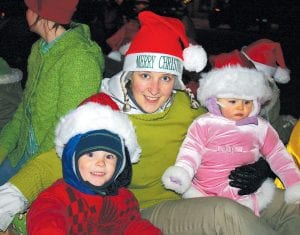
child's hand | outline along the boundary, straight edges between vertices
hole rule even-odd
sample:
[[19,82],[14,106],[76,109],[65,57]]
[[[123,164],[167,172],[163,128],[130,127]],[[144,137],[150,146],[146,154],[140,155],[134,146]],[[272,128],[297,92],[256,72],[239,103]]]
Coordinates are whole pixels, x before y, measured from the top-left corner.
[[170,189],[180,194],[182,194],[190,187],[191,183],[191,178],[186,170],[181,167],[177,166],[170,166],[165,172],[162,177],[162,181],[165,187],[165,188]]
[[256,192],[257,190],[268,177],[272,178],[276,177],[270,168],[269,164],[261,157],[257,162],[239,167],[235,168],[236,169],[230,172],[229,178],[230,180],[229,185],[233,187],[240,188],[238,192],[239,195],[247,195]]

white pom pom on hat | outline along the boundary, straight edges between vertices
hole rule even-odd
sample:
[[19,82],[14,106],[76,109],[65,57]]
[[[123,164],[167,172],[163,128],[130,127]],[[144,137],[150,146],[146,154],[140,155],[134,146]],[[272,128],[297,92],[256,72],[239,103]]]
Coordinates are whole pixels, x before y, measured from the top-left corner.
[[254,63],[256,69],[274,78],[276,82],[284,84],[290,82],[290,71],[286,66],[282,50],[280,43],[267,39],[260,39],[242,48],[241,52],[250,60]]

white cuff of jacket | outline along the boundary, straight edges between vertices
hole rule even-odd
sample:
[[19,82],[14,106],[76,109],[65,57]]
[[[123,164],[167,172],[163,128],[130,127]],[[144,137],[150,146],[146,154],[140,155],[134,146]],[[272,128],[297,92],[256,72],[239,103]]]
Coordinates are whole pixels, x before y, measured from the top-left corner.
[[0,186],[0,231],[6,231],[8,227],[17,213],[23,213],[28,207],[28,202],[24,196],[17,187],[16,187],[10,183],[5,183],[4,185]]

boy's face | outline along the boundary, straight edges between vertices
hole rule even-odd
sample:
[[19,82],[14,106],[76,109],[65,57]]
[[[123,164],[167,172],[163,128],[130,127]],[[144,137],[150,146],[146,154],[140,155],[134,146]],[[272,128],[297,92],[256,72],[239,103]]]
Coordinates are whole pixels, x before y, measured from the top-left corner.
[[131,79],[131,87],[133,95],[137,103],[144,111],[148,113],[152,113],[156,111],[163,106],[170,97],[172,93],[174,86],[176,76],[168,73],[154,72],[147,72],[142,71],[140,72],[133,72]]
[[95,152],[90,152],[83,155],[79,158],[78,163],[79,171],[83,180],[87,181],[92,184],[96,186],[101,186],[103,185],[111,179],[114,173],[116,166],[117,160],[117,156],[109,152],[103,151],[93,151]]
[[223,116],[229,119],[234,121],[238,121],[245,118],[249,116],[253,109],[253,102],[252,100],[248,100],[229,98],[218,98],[217,101],[220,107],[221,112]]

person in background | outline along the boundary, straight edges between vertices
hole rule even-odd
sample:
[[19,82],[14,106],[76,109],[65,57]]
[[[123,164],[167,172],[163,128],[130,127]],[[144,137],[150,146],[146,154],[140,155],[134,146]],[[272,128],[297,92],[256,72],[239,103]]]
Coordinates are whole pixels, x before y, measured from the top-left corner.
[[[184,26],[180,20],[168,17],[163,17],[148,11],[143,11],[138,15],[142,26],[132,42],[126,54],[122,71],[114,76],[103,80],[101,88],[101,92],[108,94],[110,98],[132,121],[142,153],[138,164],[133,165],[133,175],[129,188],[135,195],[140,205],[143,218],[148,219],[166,235],[199,234],[276,234],[277,225],[280,230],[285,218],[285,207],[278,215],[270,211],[262,218],[273,220],[272,228],[266,224],[263,219],[259,219],[248,209],[231,200],[224,198],[197,198],[185,200],[181,200],[179,195],[163,187],[160,179],[167,167],[174,163],[177,154],[189,126],[196,117],[206,112],[187,91],[182,81],[182,75],[183,67],[190,71],[200,72],[205,66],[207,62],[207,57],[203,48],[199,45],[191,45],[185,33]],[[52,149],[30,161],[4,186],[0,187],[0,208],[6,208],[13,205],[11,210],[0,210],[0,219],[20,213],[34,201],[40,191],[49,186],[62,176],[61,162],[56,156],[56,151]],[[267,164],[264,168],[257,168],[255,163],[251,168],[258,170],[249,175],[258,179],[249,183],[249,193],[252,193],[251,189],[259,186],[268,176],[259,173],[271,171]],[[10,194],[10,200],[5,207],[1,204],[3,200],[7,195],[8,189],[14,190],[14,194]],[[103,98],[100,92],[87,99],[91,101]],[[25,221],[16,219],[14,223]]]
[[111,49],[107,56],[110,59],[121,62],[122,60],[122,55],[125,55],[122,51],[122,47],[125,47],[127,49],[125,45],[131,42],[135,35],[139,31],[140,25],[137,15],[138,16],[139,12],[143,11],[149,8],[150,2],[149,0],[134,0],[132,1],[127,1],[123,2],[123,8],[126,9],[124,13],[125,21],[123,25],[113,34],[108,38],[107,38],[106,42]]
[[187,36],[189,39],[193,44],[197,43],[197,35],[195,27],[193,22],[190,16],[187,8],[189,3],[192,1],[190,0],[165,0],[163,1],[159,0],[151,0],[151,4],[149,10],[151,10],[157,14],[164,16],[173,17],[177,18],[182,21],[182,22],[185,27],[186,32]]
[[22,92],[21,82],[23,75],[22,70],[15,68],[11,68],[8,64],[4,59],[5,58],[0,57],[0,130],[10,121],[16,110],[21,100],[22,95],[23,91]]
[[[0,186],[5,183],[22,168],[24,164],[44,152],[48,151],[54,147],[54,129],[60,117],[65,114],[71,109],[76,107],[82,100],[98,91],[101,83],[104,63],[103,56],[100,47],[94,42],[90,40],[90,34],[88,26],[71,22],[72,15],[75,11],[78,0],[63,0],[59,1],[45,0],[25,0],[25,3],[28,8],[26,12],[26,17],[30,31],[40,35],[40,39],[34,43],[28,61],[28,78],[22,99],[11,121],[4,126],[0,134]],[[0,219],[1,229],[11,222],[12,218],[6,215],[5,219]],[[4,198],[1,202],[5,203]]]
[[280,103],[280,91],[277,84],[287,84],[290,80],[290,71],[287,67],[285,61],[283,51],[279,42],[276,42],[269,39],[264,38],[253,42],[246,46],[242,47],[241,52],[248,60],[252,62],[257,70],[262,72],[265,76],[269,83],[272,89],[272,99],[262,107],[260,114],[263,117],[268,120],[278,133],[280,138],[284,144],[288,143],[292,130],[296,122],[296,118],[291,115],[284,115],[280,113],[281,106]]
[[[264,103],[271,99],[272,93],[271,88],[261,72],[257,71],[248,61],[243,59],[239,50],[209,57],[215,67],[207,73],[203,73],[198,91],[198,100],[210,111],[196,119],[189,128],[187,135],[181,147],[174,166],[169,167],[162,176],[162,180],[166,188],[181,194],[183,198],[187,198],[217,196],[230,198],[251,209],[257,216],[276,198],[275,194],[283,192],[276,191],[273,180],[266,180],[257,191],[246,196],[237,188],[231,186],[227,176],[237,167],[258,161],[261,155],[269,163],[272,170],[285,183],[284,202],[277,201],[273,203],[287,207],[286,203],[291,204],[300,204],[300,172],[271,124],[259,116],[260,108]],[[295,225],[300,222],[300,215],[295,214],[293,222],[287,222],[288,226],[295,229],[288,234],[299,232]]]
[[27,215],[27,234],[31,235],[38,234],[117,234],[140,235],[144,234],[153,235],[162,234],[159,229],[154,227],[150,222],[141,218],[138,202],[132,193],[125,187],[130,183],[132,172],[131,162],[137,163],[141,150],[138,145],[134,129],[127,115],[114,110],[115,106],[103,105],[93,102],[87,102],[62,117],[56,128],[56,136],[55,140],[57,153],[62,160],[63,179],[59,179],[51,186],[43,191],[32,204]]

